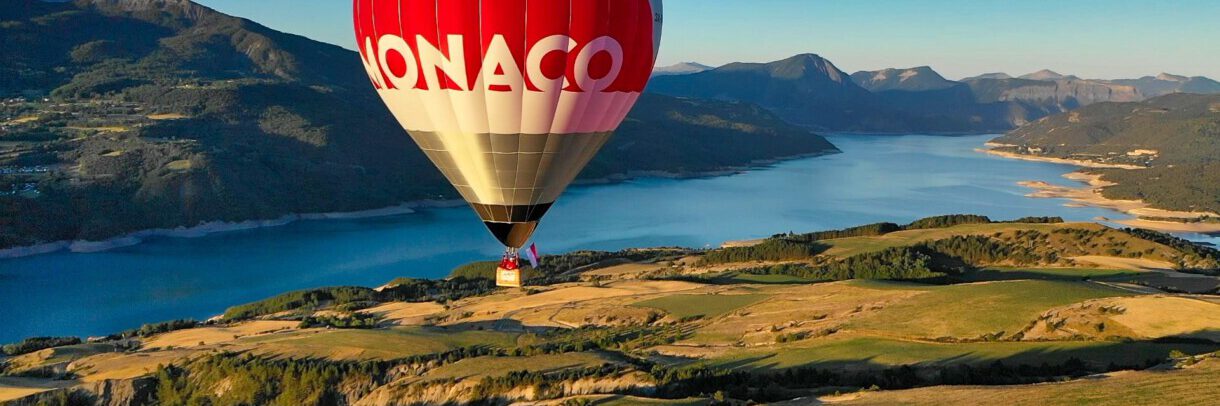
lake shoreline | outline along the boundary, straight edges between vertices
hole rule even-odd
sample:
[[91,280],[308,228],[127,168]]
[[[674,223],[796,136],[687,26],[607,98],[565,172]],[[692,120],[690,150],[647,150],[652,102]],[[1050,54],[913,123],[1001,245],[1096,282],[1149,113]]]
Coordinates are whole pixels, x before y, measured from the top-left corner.
[[994,149],[996,147],[1002,147],[1007,145],[991,143],[985,144],[992,149],[979,148],[975,151],[1005,158],[1029,161],[1070,165],[1084,168],[1105,169],[1119,169],[1134,170],[1147,169],[1144,167],[1133,165],[1099,163],[1086,160],[1047,157],[1034,155],[1022,154]]
[[[162,237],[175,238],[200,238],[214,234],[284,226],[300,221],[321,220],[344,220],[373,218],[412,214],[421,209],[461,207],[467,203],[459,199],[447,200],[419,200],[388,207],[348,212],[298,213],[287,214],[277,218],[239,221],[211,221],[192,226],[141,230],[99,241],[77,240],[64,240],[26,246],[0,248],[0,260],[20,258],[54,253],[66,250],[75,253],[95,253],[141,244],[145,239]],[[685,172],[651,171],[633,171],[599,178],[575,181],[571,186],[587,186],[608,185],[646,178],[669,179],[693,179],[730,176],[753,170],[764,169],[782,162],[837,154],[843,151],[835,149],[771,159],[752,161],[749,165],[728,167],[714,170]]]
[[[1062,175],[1067,179],[1084,183],[1083,187],[1073,187],[1059,186],[1039,181],[1024,181],[1017,184],[1035,190],[1026,197],[1037,198],[1052,198],[1067,199],[1074,205],[1114,210],[1133,217],[1128,219],[1104,219],[1107,221],[1131,227],[1171,233],[1192,233],[1213,235],[1220,232],[1220,223],[1192,223],[1187,221],[1204,217],[1218,217],[1217,213],[1176,211],[1157,208],[1141,200],[1122,200],[1105,197],[1101,190],[1117,184],[1103,180],[1103,175],[1088,173],[1081,170]],[[980,149],[977,151],[1006,158],[1041,162],[1065,164],[1086,168],[1106,168],[1136,170],[1144,168],[1131,165],[1103,164],[1087,161],[1044,157],[987,149]],[[988,147],[1004,146],[999,144],[987,143]],[[1167,219],[1165,220],[1152,220],[1148,218]]]
[[65,250],[77,253],[91,253],[131,246],[142,243],[147,238],[165,237],[174,238],[198,238],[220,233],[284,226],[299,221],[307,220],[358,219],[382,217],[415,213],[420,208],[455,207],[465,202],[454,200],[423,200],[383,208],[349,212],[304,213],[289,214],[273,219],[251,220],[231,222],[223,221],[211,221],[188,227],[167,228],[142,230],[99,241],[77,240],[68,240],[18,247],[0,249],[0,259],[11,259],[52,253]]
[[[581,251],[613,252],[638,247],[679,246],[695,248],[719,246],[727,241],[769,237],[777,232],[827,230],[879,222],[904,223],[931,216],[965,212],[1004,220],[1032,216],[1062,217],[1069,222],[1093,222],[1095,217],[1119,215],[1110,210],[1063,207],[1063,200],[1029,199],[1017,182],[1030,179],[1054,182],[1072,168],[1061,165],[1007,160],[973,152],[994,135],[961,138],[932,136],[887,137],[833,134],[827,138],[842,150],[842,154],[792,161],[734,175],[692,180],[643,179],[606,186],[581,187],[564,196],[564,210],[554,213],[540,237],[544,254]],[[463,264],[497,258],[501,250],[464,206],[368,220],[302,221],[289,226],[223,234],[191,240],[152,237],[137,245],[93,254],[74,254],[67,250],[0,262],[0,304],[11,310],[0,338],[10,342],[33,336],[98,336],[154,321],[212,317],[235,303],[249,303],[282,293],[326,286],[378,286],[399,277],[436,278]]]

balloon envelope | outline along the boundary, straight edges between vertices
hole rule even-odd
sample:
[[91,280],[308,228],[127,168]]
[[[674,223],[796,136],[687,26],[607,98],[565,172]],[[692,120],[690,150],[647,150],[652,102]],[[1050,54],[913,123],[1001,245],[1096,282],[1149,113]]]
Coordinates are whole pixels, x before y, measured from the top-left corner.
[[378,92],[396,118],[502,243],[519,249],[528,240],[545,213],[619,126],[646,86],[656,60],[663,18],[661,0],[354,0],[355,31],[364,66]]

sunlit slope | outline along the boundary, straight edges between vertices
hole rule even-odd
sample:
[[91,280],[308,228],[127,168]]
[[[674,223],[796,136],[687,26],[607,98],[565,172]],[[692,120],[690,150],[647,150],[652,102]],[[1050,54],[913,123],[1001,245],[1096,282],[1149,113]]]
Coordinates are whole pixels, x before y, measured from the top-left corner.
[[[525,290],[496,290],[480,265],[461,267],[451,279],[436,281],[400,279],[377,289],[350,287],[295,292],[235,307],[209,324],[174,323],[154,326],[93,343],[45,349],[7,359],[0,395],[9,398],[101,393],[98,385],[126,388],[103,396],[122,401],[127,394],[174,402],[298,402],[327,397],[361,405],[493,401],[590,401],[698,404],[718,399],[781,401],[875,388],[882,391],[822,400],[865,402],[936,402],[935,391],[907,388],[946,385],[947,402],[966,403],[1019,397],[1042,388],[1078,394],[1057,400],[1063,403],[1105,395],[1129,376],[1178,378],[1199,383],[1213,375],[1210,362],[1173,372],[1116,372],[1172,367],[1173,361],[1220,351],[1219,299],[1213,295],[1180,293],[1180,288],[1211,280],[1216,251],[1162,236],[1040,218],[1000,223],[976,216],[945,216],[903,225],[873,225],[829,232],[779,235],[749,244],[707,251],[669,248],[577,253],[547,257]],[[1146,400],[1175,389],[1176,382],[1145,378]],[[278,390],[252,391],[233,383],[245,380],[272,382]],[[1204,384],[1194,390],[1210,396],[1220,395]],[[1099,372],[1113,377],[1075,380]]]

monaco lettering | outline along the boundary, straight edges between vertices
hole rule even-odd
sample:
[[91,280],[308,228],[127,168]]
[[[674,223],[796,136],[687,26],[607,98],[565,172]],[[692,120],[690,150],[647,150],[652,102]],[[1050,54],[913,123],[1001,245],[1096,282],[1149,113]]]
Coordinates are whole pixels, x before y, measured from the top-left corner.
[[[402,89],[467,91],[478,89],[496,92],[529,91],[550,93],[565,90],[584,92],[601,92],[612,86],[623,70],[624,50],[621,44],[611,36],[601,36],[581,45],[566,35],[555,35],[544,38],[531,45],[525,53],[524,64],[519,63],[503,35],[496,34],[487,44],[479,69],[469,69],[464,35],[452,34],[444,37],[445,47],[432,43],[422,36],[415,36],[413,48],[407,40],[397,35],[387,34],[378,38],[366,37],[361,52],[365,69],[373,83],[379,89],[395,88]],[[546,72],[545,61],[555,57],[563,57],[567,64],[562,72]],[[472,82],[471,73],[477,75]]]

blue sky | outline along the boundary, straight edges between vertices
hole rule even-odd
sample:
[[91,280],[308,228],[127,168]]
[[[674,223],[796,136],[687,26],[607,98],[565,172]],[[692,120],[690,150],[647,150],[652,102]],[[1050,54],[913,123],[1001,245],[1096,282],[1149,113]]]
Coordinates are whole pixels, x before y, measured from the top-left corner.
[[[1022,1],[978,0],[667,0],[665,33],[660,64],[694,61],[715,65],[736,61],[765,62],[807,52],[821,54],[846,71],[929,65],[951,79],[997,71],[1019,75],[1045,68],[1091,78],[1125,78],[1166,72],[1220,78],[1220,0],[1137,1],[1120,0]],[[349,0],[196,0],[221,11],[255,20],[270,27],[353,48]]]

